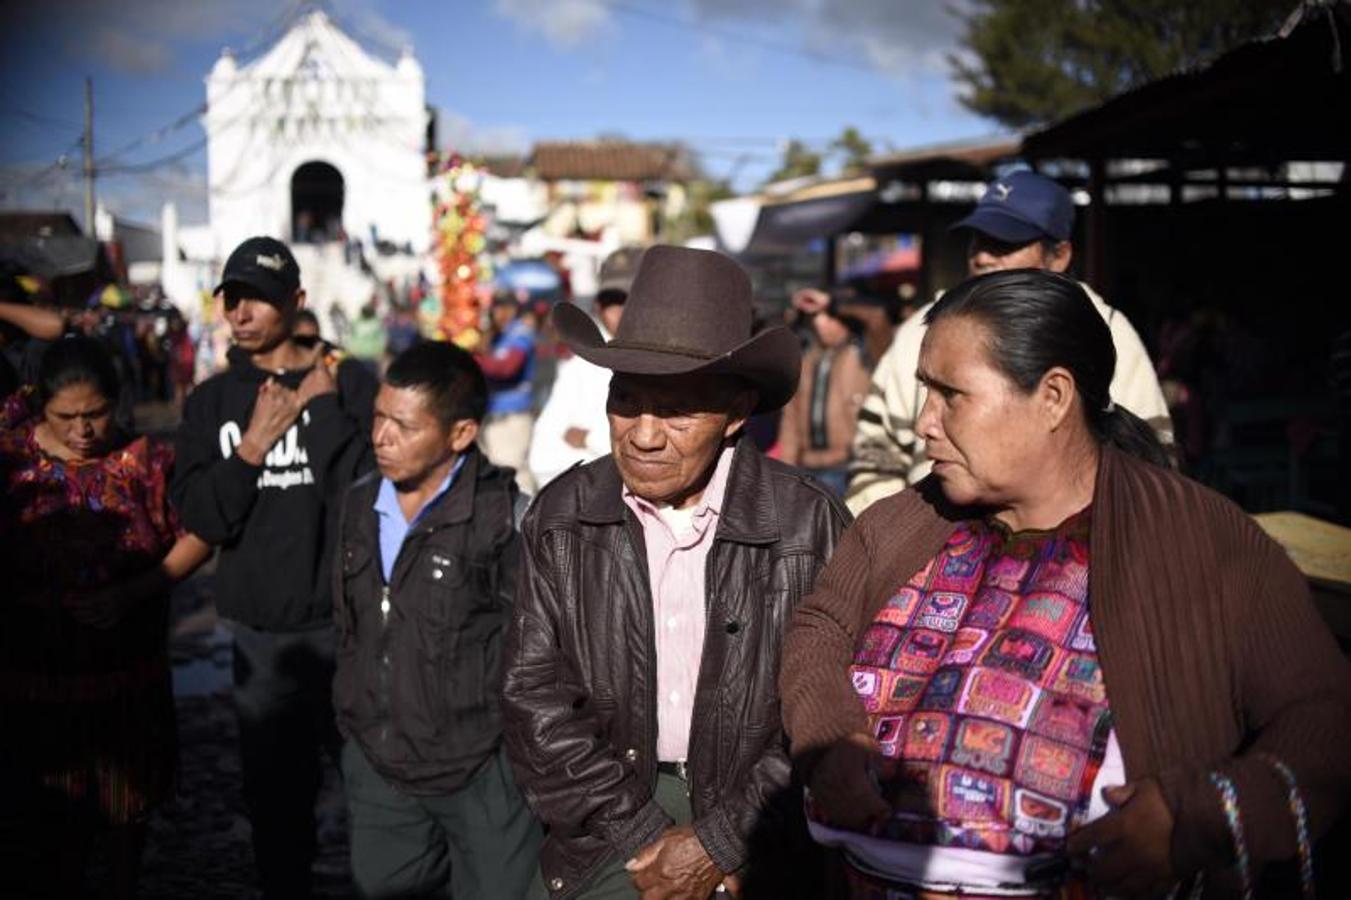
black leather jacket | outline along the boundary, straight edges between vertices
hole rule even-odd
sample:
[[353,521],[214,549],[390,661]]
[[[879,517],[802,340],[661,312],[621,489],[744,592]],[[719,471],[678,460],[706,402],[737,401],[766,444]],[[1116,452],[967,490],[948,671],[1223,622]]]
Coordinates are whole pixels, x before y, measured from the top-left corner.
[[[657,772],[655,643],[651,594],[641,526],[623,501],[621,477],[611,456],[561,475],[538,496],[523,526],[524,561],[507,646],[504,704],[507,746],[518,783],[549,830],[541,855],[541,870],[552,898],[571,898],[606,861],[627,858],[674,824],[653,799]],[[804,473],[764,457],[744,438],[736,449],[707,567],[706,634],[691,725],[688,770],[695,833],[721,871],[743,873],[749,896],[801,896],[813,873],[797,871],[790,856],[807,844],[799,792],[792,784],[776,689],[780,648],[794,605],[808,593],[850,518],[842,504]]]
[[509,619],[519,561],[519,539],[512,514],[517,493],[510,472],[490,465],[476,449],[471,451],[450,490],[413,526],[404,540],[387,586],[381,568],[377,514],[372,507],[381,482],[378,471],[359,480],[344,497],[333,597],[339,637],[333,702],[343,736],[357,741],[374,768],[409,794],[439,794],[458,789],[501,743],[500,680],[502,635]]

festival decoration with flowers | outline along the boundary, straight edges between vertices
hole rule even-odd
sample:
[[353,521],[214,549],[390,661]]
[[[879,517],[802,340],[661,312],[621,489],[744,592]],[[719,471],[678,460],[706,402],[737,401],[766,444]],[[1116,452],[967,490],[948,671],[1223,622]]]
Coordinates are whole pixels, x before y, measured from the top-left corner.
[[436,175],[433,197],[433,248],[440,284],[424,298],[420,312],[424,330],[431,338],[452,341],[471,350],[481,340],[480,323],[485,296],[492,279],[491,263],[485,254],[487,221],[481,209],[479,196],[486,170],[455,153],[431,154],[429,161]]

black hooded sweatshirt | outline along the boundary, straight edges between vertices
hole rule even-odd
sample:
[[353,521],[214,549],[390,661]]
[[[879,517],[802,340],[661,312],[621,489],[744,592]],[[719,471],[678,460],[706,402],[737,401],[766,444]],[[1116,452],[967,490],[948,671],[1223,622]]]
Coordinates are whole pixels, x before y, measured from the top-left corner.
[[229,368],[197,386],[186,401],[176,443],[176,461],[171,493],[184,527],[221,549],[216,572],[218,614],[263,631],[298,631],[331,624],[331,557],[342,494],[359,473],[371,466],[370,433],[376,381],[360,363],[350,358],[339,363],[336,376],[339,391],[314,398],[258,467],[243,460],[235,453],[250,420],[259,387],[270,377],[295,390],[310,369],[273,373],[254,366],[246,353],[232,351]]

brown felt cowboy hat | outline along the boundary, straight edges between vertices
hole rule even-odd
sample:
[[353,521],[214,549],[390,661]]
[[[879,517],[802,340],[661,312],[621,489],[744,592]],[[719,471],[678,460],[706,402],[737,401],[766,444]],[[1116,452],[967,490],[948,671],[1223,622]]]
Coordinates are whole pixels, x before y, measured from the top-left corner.
[[573,304],[559,304],[552,313],[558,335],[583,359],[620,373],[645,375],[736,374],[754,385],[759,395],[756,413],[781,408],[796,391],[800,369],[800,348],[797,338],[784,327],[771,327],[752,335],[752,291],[749,276],[735,261],[717,252],[659,245],[649,248],[641,258],[615,338],[607,343],[593,320]]

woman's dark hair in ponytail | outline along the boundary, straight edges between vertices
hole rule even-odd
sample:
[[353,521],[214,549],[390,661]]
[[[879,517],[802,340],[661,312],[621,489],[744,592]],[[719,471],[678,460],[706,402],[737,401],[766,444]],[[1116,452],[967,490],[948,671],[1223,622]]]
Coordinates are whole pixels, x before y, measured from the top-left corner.
[[1129,411],[1113,404],[1109,391],[1116,364],[1116,353],[1109,328],[1080,284],[1062,275],[1038,269],[1002,270],[968,279],[942,296],[925,317],[930,326],[945,318],[967,317],[984,325],[989,336],[987,350],[991,363],[1024,392],[1031,392],[1049,369],[1060,365],[1074,376],[1088,426],[1098,441],[1156,465],[1169,466],[1171,459],[1148,424]]

